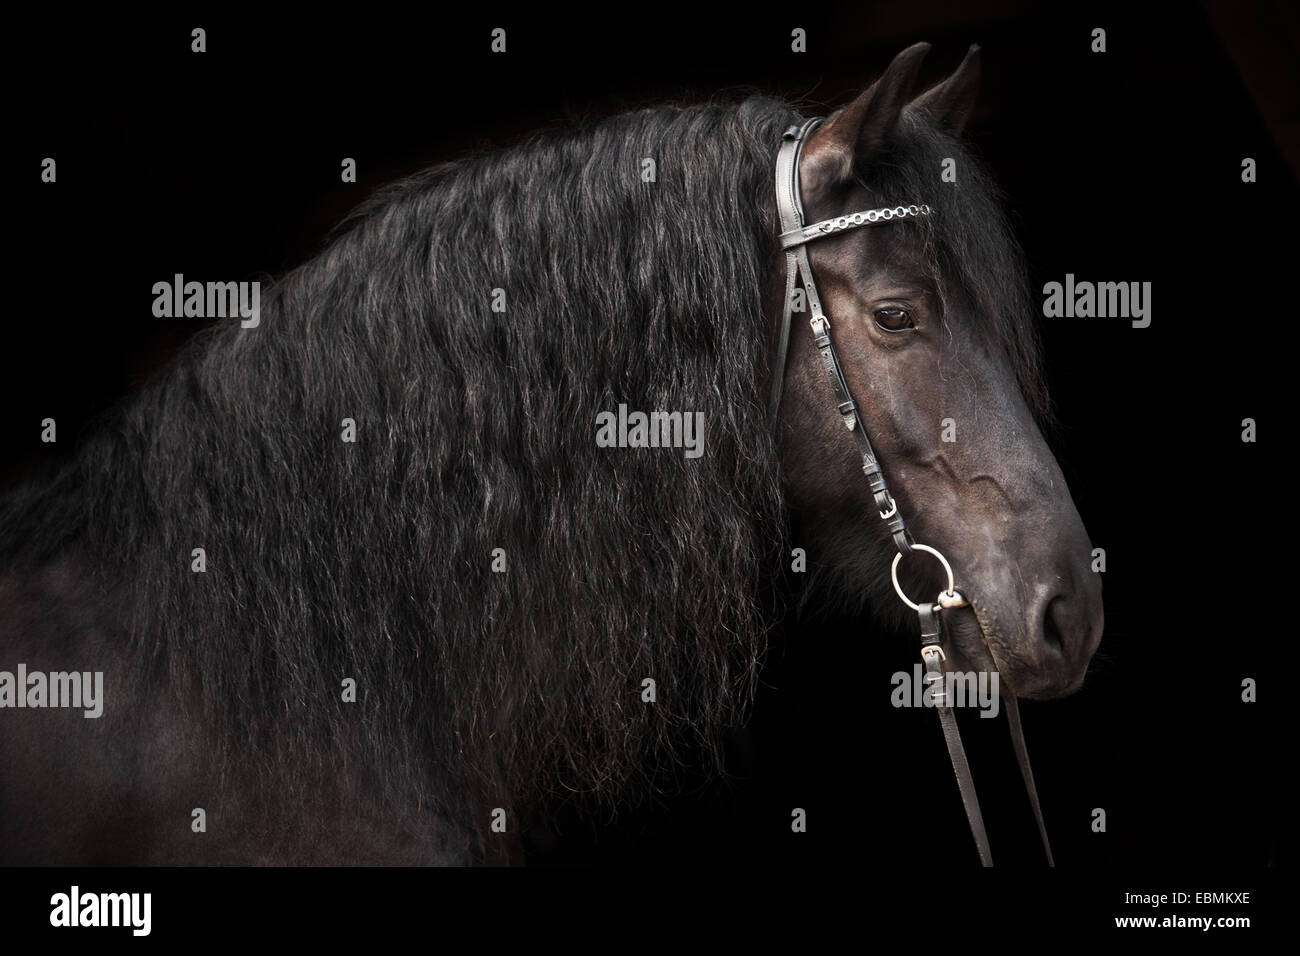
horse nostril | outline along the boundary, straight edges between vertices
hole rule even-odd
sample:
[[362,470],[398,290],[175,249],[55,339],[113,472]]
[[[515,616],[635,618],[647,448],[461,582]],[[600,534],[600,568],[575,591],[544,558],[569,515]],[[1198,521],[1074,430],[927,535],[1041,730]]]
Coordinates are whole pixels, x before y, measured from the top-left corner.
[[1064,641],[1062,633],[1057,623],[1057,617],[1065,612],[1064,599],[1058,596],[1048,603],[1044,617],[1043,626],[1043,636],[1046,643],[1059,653],[1064,653]]

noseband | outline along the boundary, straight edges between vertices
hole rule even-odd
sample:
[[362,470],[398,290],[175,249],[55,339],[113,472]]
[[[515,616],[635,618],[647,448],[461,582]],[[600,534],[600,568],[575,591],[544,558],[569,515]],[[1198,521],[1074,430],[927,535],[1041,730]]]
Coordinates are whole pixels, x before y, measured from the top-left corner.
[[[884,521],[897,550],[891,569],[892,584],[901,600],[919,615],[926,687],[934,700],[969,824],[984,866],[992,866],[991,854],[973,782],[952,705],[942,687],[945,656],[942,645],[941,609],[969,606],[966,600],[955,588],[951,565],[938,550],[914,541],[889,489],[846,381],[831,336],[831,327],[818,294],[807,250],[808,243],[856,228],[931,215],[929,205],[912,205],[866,210],[805,225],[801,197],[799,161],[804,141],[825,121],[817,117],[785,131],[777,159],[775,181],[781,245],[786,255],[786,283],[782,323],[776,350],[769,413],[775,423],[780,404],[797,284],[802,279],[814,339],[841,418],[855,440],[879,517]],[[917,604],[906,598],[896,572],[901,558],[922,550],[940,561],[947,573],[947,587],[933,603]],[[1003,695],[1013,742],[1050,866],[1054,864],[1029,761],[1014,695]]]

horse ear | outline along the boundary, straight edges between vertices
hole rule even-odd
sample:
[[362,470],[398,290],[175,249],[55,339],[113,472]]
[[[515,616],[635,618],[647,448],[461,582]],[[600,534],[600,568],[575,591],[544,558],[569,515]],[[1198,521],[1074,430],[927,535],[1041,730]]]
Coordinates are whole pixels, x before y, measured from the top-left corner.
[[954,136],[959,136],[974,106],[978,91],[981,69],[980,49],[978,45],[972,45],[961,63],[952,75],[916,98],[909,106],[927,115],[937,126]]
[[882,76],[851,103],[835,114],[809,141],[811,157],[818,168],[816,179],[832,182],[842,182],[851,178],[855,164],[868,162],[882,154],[886,139],[897,123],[912,94],[914,83],[921,64],[930,49],[930,44],[922,42],[912,45],[898,54]]

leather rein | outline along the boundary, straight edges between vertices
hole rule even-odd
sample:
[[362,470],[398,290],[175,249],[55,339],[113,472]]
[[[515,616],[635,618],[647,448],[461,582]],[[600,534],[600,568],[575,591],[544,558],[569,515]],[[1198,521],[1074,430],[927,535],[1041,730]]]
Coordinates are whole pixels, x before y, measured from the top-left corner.
[[[992,866],[991,851],[952,703],[943,688],[944,662],[941,610],[969,606],[969,602],[955,589],[951,565],[938,550],[914,541],[889,489],[845,378],[831,336],[831,327],[818,294],[806,245],[856,228],[933,214],[928,205],[910,205],[867,210],[804,225],[798,163],[804,142],[825,120],[816,117],[785,131],[776,164],[775,186],[780,224],[780,242],[786,257],[786,284],[782,322],[776,351],[769,409],[771,421],[775,422],[780,405],[797,285],[802,279],[814,339],[841,419],[855,440],[879,517],[884,521],[897,550],[891,569],[892,584],[901,600],[918,614],[926,690],[935,704],[969,824],[984,866]],[[896,571],[903,557],[922,550],[940,561],[946,572],[948,586],[932,603],[916,604],[903,593]],[[1005,693],[1004,698],[1012,741],[1049,864],[1055,866],[1025,744],[1015,695]]]

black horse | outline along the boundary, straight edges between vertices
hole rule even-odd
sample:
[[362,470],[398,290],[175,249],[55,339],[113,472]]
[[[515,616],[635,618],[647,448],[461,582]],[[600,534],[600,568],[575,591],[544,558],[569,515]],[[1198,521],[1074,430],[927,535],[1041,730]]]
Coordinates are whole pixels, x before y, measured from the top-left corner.
[[[766,412],[785,288],[772,176],[782,132],[801,118],[789,104],[755,96],[737,104],[654,108],[430,170],[368,201],[318,256],[265,291],[258,326],[223,321],[192,341],[176,364],[111,419],[54,478],[10,493],[0,510],[0,672],[103,673],[102,717],[45,706],[14,679],[0,721],[0,860],[7,863],[488,863],[520,860],[519,832],[556,791],[618,803],[675,754],[720,761],[719,733],[743,719],[775,621],[789,601],[791,549],[807,552],[810,590],[894,625],[907,624],[889,583],[890,545],[829,392],[806,322],[797,322],[776,423]],[[975,50],[948,80],[915,98],[912,89],[925,45],[903,51],[882,78],[812,135],[800,164],[807,221],[900,202],[928,202],[932,216],[843,233],[809,248],[847,376],[894,493],[916,536],[949,556],[974,611],[951,610],[947,667],[993,667],[1021,697],[1056,697],[1076,690],[1101,634],[1100,583],[1089,570],[1090,543],[1038,424],[1048,413],[1023,267],[988,179],[957,140],[978,83]],[[691,448],[597,440],[614,417],[661,410],[701,425]],[[939,589],[931,563],[909,558],[903,580],[916,594]]]

